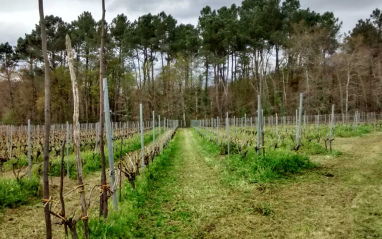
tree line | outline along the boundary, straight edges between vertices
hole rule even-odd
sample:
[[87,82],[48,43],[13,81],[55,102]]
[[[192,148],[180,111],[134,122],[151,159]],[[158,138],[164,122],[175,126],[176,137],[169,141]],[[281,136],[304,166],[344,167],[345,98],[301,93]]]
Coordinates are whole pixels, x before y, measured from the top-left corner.
[[[48,57],[51,81],[51,122],[63,123],[71,120],[73,114],[71,84],[65,47],[65,34],[71,36],[74,53],[76,74],[78,79],[80,98],[80,122],[95,122],[99,120],[100,98],[100,51],[102,22],[105,28],[103,65],[108,82],[113,121],[134,120],[139,114],[139,103],[143,102],[146,118],[153,109],[161,115],[186,121],[204,117],[222,116],[227,112],[238,116],[255,114],[257,107],[257,94],[261,96],[264,114],[292,115],[298,107],[298,93],[304,92],[307,113],[329,113],[331,104],[336,104],[336,112],[348,115],[357,110],[368,111],[380,111],[382,107],[382,12],[378,9],[374,10],[368,19],[363,19],[347,34],[340,36],[341,23],[332,12],[318,13],[308,9],[302,9],[298,0],[244,0],[240,6],[233,5],[215,10],[208,6],[201,10],[197,26],[190,24],[179,24],[174,17],[163,12],[156,15],[146,14],[133,21],[123,14],[117,15],[110,23],[94,19],[90,12],[84,12],[74,21],[67,23],[58,16],[45,15]],[[34,123],[44,122],[44,63],[41,42],[41,29],[38,23],[33,30],[18,39],[16,47],[6,43],[0,44],[0,86],[4,93],[0,95],[0,119],[5,123],[22,124],[29,118]]]

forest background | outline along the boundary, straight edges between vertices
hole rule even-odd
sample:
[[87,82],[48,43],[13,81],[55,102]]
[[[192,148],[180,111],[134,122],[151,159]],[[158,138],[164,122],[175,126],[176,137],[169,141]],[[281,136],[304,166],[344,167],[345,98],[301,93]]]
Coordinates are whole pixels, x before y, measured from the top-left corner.
[[[207,6],[201,10],[197,26],[190,24],[178,24],[176,19],[164,12],[155,15],[147,14],[132,22],[122,13],[106,24],[105,62],[113,121],[136,120],[139,113],[139,103],[143,103],[145,117],[149,118],[152,110],[165,117],[184,120],[188,126],[191,119],[229,115],[244,116],[256,115],[257,95],[260,94],[265,116],[276,113],[280,115],[293,115],[298,107],[299,93],[304,93],[304,104],[307,114],[328,113],[333,103],[337,114],[350,115],[356,110],[368,112],[375,111],[380,112],[382,107],[382,12],[378,9],[371,12],[369,19],[361,19],[348,34],[340,35],[341,23],[332,12],[317,13],[309,9],[301,9],[299,0],[244,0],[240,6],[233,5],[214,10]],[[65,22],[58,16],[45,16],[48,42],[48,52],[51,74],[51,109],[52,123],[71,122],[73,113],[73,99],[65,46],[65,35],[70,35],[75,53],[76,72],[80,90],[80,122],[97,122],[99,118],[99,54],[101,21],[94,19],[90,12],[83,12],[74,22]],[[34,125],[44,123],[44,68],[41,46],[40,28],[37,22],[35,29],[19,38],[15,47],[6,42],[0,44],[0,121],[7,124],[25,124],[29,118]]]

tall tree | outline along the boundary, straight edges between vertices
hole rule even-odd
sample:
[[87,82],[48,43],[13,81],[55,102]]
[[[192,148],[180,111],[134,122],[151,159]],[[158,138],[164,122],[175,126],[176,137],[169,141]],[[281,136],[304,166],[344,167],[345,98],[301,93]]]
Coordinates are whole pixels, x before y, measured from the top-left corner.
[[[116,112],[118,108],[120,90],[122,77],[125,70],[125,56],[129,49],[125,44],[130,25],[130,23],[127,18],[124,14],[120,14],[115,18],[112,21],[110,28],[110,34],[114,41],[115,45],[118,62],[116,69],[115,85],[114,92],[114,97],[113,111]],[[114,114],[114,121],[117,121],[117,114]]]
[[15,109],[15,105],[13,91],[14,93],[13,87],[12,87],[14,79],[12,79],[13,74],[15,73],[16,69],[15,69],[19,60],[19,57],[12,46],[11,47],[7,41],[6,43],[2,44],[0,44],[0,72],[4,74],[7,82],[8,82],[8,90],[9,94],[10,110],[11,114],[9,118],[13,121],[14,119],[13,113]]
[[[73,41],[77,59],[77,64],[76,75],[80,75],[83,77],[78,77],[84,82],[80,82],[84,87],[83,97],[84,107],[84,119],[87,121],[96,119],[95,115],[96,109],[94,99],[92,96],[92,90],[93,86],[98,84],[95,83],[97,78],[92,76],[92,72],[90,67],[91,61],[93,54],[96,54],[96,45],[97,41],[96,32],[96,22],[93,17],[91,13],[86,11],[81,13],[77,20],[73,21],[70,26],[71,34],[73,37]],[[81,73],[80,69],[83,69]]]

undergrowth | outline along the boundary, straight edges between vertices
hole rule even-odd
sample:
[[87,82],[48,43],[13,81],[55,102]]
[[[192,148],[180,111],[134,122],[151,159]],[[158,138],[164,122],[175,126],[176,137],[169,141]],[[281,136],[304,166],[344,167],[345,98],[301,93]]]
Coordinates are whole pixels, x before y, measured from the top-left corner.
[[344,138],[360,136],[371,133],[373,130],[374,126],[369,124],[364,124],[356,127],[349,125],[344,125],[336,126],[335,129],[335,136]]
[[42,195],[42,185],[37,177],[33,177],[31,180],[27,179],[22,179],[19,181],[12,179],[0,179],[0,208],[6,207],[13,208],[24,204],[28,204],[32,200],[37,198]]
[[[281,149],[271,150],[264,155],[258,155],[252,148],[244,158],[241,154],[232,154],[228,155],[222,160],[215,160],[215,163],[219,164],[220,168],[222,169],[225,176],[225,181],[230,182],[239,180],[243,180],[249,183],[264,183],[271,182],[278,179],[290,176],[293,174],[299,173],[306,169],[310,169],[316,166],[310,161],[308,156],[304,154],[300,154],[286,149]],[[199,136],[196,136],[201,142],[203,149],[210,154],[214,155],[217,159],[221,151],[219,146],[204,139]],[[192,134],[197,135],[197,134],[194,130]]]
[[277,179],[301,172],[305,169],[313,168],[314,164],[310,162],[308,156],[285,150],[276,150],[266,153],[263,157],[262,155],[258,156],[255,152],[250,152],[245,159],[240,155],[229,155],[222,162],[226,171],[230,175],[238,177],[250,183],[260,183],[271,182]]
[[140,225],[140,219],[144,218],[146,213],[145,208],[148,202],[151,193],[169,180],[175,180],[173,175],[169,173],[169,168],[173,167],[173,155],[175,150],[180,146],[176,139],[178,135],[175,135],[175,139],[171,141],[163,153],[157,156],[153,162],[136,180],[136,189],[132,189],[130,183],[125,182],[122,191],[122,201],[119,205],[119,212],[110,212],[107,221],[92,219],[89,222],[91,236],[95,238],[135,238],[144,237],[146,232],[142,225]]

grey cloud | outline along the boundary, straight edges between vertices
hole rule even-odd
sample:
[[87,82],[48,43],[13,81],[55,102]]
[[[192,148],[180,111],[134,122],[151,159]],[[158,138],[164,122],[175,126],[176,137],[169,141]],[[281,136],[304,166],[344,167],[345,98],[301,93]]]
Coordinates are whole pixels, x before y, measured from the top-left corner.
[[[109,22],[118,14],[124,13],[132,21],[136,19],[141,15],[149,13],[156,14],[163,11],[177,19],[179,23],[188,23],[197,24],[201,9],[208,5],[213,9],[217,9],[223,6],[231,6],[232,4],[241,5],[242,0],[107,0],[106,5],[107,9],[106,18]],[[17,39],[25,34],[30,32],[38,22],[38,5],[36,0],[0,0],[0,42],[8,41],[12,44],[16,44]],[[336,17],[343,21],[343,25],[342,32],[346,32],[352,29],[359,19],[363,19],[368,18],[374,8],[382,8],[381,0],[300,0],[302,8],[309,8],[317,12],[333,11]],[[95,19],[99,20],[101,16],[101,0],[44,0],[45,14],[52,14],[62,17],[65,21],[70,22],[76,19],[81,12],[85,11],[90,11]]]
[[[0,23],[0,43],[3,43],[8,42],[12,45],[14,45],[17,43],[17,39],[20,37],[23,37],[25,32],[28,31],[27,28],[18,26],[17,24],[8,24],[10,23],[5,24],[1,22]],[[25,31],[24,33],[22,32]],[[16,28],[16,32],[15,30]]]
[[33,0],[16,0],[10,1],[4,0],[0,0],[0,6],[1,4],[0,12],[13,12],[30,11],[28,10],[35,8],[36,10],[38,6],[38,2]]
[[157,13],[163,11],[174,16],[177,19],[182,22],[186,19],[193,19],[193,23],[197,22],[198,17],[202,8],[208,5],[213,9],[217,9],[223,6],[230,6],[233,4],[240,5],[242,1],[240,0],[222,0],[218,1],[204,0],[165,0],[161,1],[149,0],[114,0],[109,6],[111,11],[123,10],[130,13],[141,13],[140,15],[148,13]]
[[368,9],[371,7],[375,8],[380,7],[382,7],[381,1],[379,0],[300,0],[301,4],[301,6],[305,8],[309,8],[316,11],[322,11],[345,12],[357,10],[359,11],[361,10]]
[[300,0],[302,8],[309,8],[317,12],[322,13],[328,11],[333,12],[335,16],[343,23],[341,31],[345,33],[349,32],[354,28],[357,23],[359,19],[364,19],[368,18],[374,9],[378,8],[382,8],[382,4],[381,0]]

